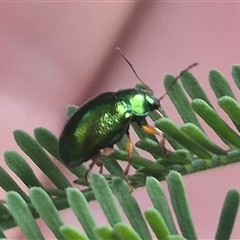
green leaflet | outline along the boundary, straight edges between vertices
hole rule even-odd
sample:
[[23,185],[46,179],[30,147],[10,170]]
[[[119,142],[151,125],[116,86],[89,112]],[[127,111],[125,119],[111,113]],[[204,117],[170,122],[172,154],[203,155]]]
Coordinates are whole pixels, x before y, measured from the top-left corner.
[[230,239],[231,234],[235,220],[239,206],[240,195],[238,190],[234,189],[231,189],[227,194],[225,199],[224,204],[222,209],[220,218],[215,238],[217,240],[226,239]]
[[[15,140],[22,150],[29,156],[31,160],[14,151],[6,151],[4,155],[7,168],[0,167],[0,185],[7,195],[6,200],[2,200],[0,204],[0,237],[5,238],[4,231],[18,225],[28,239],[44,239],[41,230],[35,223],[35,219],[41,217],[58,239],[107,239],[111,240],[130,239],[159,239],[164,240],[197,239],[196,233],[182,180],[179,173],[183,175],[240,162],[240,106],[232,88],[226,78],[219,71],[211,70],[209,76],[209,82],[220,106],[235,126],[229,127],[228,121],[223,119],[210,101],[204,90],[194,76],[187,72],[181,76],[181,81],[176,84],[169,90],[168,94],[184,123],[177,126],[174,121],[167,118],[168,108],[164,114],[165,118],[159,119],[159,115],[155,113],[149,114],[154,123],[148,123],[161,129],[173,148],[164,148],[161,137],[152,136],[144,132],[134,123],[133,127],[140,139],[134,148],[132,162],[134,167],[133,172],[128,178],[134,188],[146,186],[146,193],[152,201],[147,209],[142,209],[134,195],[129,192],[130,187],[123,181],[124,173],[120,160],[128,162],[128,154],[126,150],[126,137],[121,140],[111,157],[99,157],[106,169],[103,175],[95,174],[90,175],[90,186],[77,186],[68,180],[57,165],[55,159],[59,160],[58,138],[48,130],[40,127],[34,130],[34,138],[25,132],[20,130],[14,132]],[[230,239],[239,206],[239,190],[233,189],[227,193],[219,221],[215,239]],[[106,218],[106,223],[101,224],[97,222],[88,202],[93,200],[97,201],[101,207]],[[59,211],[68,208],[75,216],[81,226],[81,230],[70,225],[61,218]],[[45,184],[39,180],[37,174],[32,170],[30,161],[34,162],[51,181],[54,185],[51,189],[45,188]],[[202,120],[210,126],[225,143],[225,147],[220,147],[210,139],[202,124]],[[85,177],[87,166],[82,165],[72,169],[68,169],[78,181],[86,184]],[[240,65],[234,65],[232,69],[232,76],[236,85],[240,90]],[[167,180],[168,188],[171,198],[170,205],[166,200],[166,194],[158,181]],[[165,79],[165,87],[167,88],[175,78],[169,75]],[[78,107],[70,106],[66,115],[70,116]],[[176,224],[173,220],[172,214],[176,215],[180,231],[178,236]],[[148,153],[147,157],[142,157],[141,150]],[[17,175],[19,179],[14,180],[12,174]],[[26,187],[30,189],[30,195],[25,191]],[[169,211],[173,207],[173,214]],[[129,223],[124,222],[127,217]],[[202,118],[201,122],[198,117]]]

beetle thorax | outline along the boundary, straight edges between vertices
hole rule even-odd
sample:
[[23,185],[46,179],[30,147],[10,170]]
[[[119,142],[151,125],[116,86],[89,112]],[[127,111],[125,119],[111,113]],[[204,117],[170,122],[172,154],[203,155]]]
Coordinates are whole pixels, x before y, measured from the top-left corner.
[[131,109],[135,114],[140,115],[145,114],[146,110],[145,103],[146,100],[144,95],[142,94],[137,94],[131,98],[130,99],[130,105]]
[[131,112],[134,116],[142,117],[146,116],[152,111],[156,109],[160,106],[160,104],[157,98],[150,92],[144,90],[132,89],[125,89],[123,90],[119,90],[116,94],[119,98],[127,104]]

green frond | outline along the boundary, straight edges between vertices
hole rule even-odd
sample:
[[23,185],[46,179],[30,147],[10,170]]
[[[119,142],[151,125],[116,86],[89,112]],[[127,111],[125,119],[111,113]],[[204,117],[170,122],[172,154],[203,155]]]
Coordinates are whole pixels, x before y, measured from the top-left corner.
[[[150,114],[155,126],[163,132],[172,149],[165,149],[156,137],[146,133],[136,124],[132,124],[139,138],[133,150],[132,165],[136,172],[128,177],[130,185],[124,181],[124,171],[118,161],[128,161],[128,154],[126,150],[126,137],[117,143],[117,147],[110,157],[99,157],[108,172],[107,174],[90,174],[90,186],[87,185],[85,175],[87,168],[83,164],[75,168],[68,170],[78,179],[73,183],[69,181],[58,167],[61,163],[58,148],[58,138],[49,130],[42,128],[35,128],[33,137],[21,130],[14,131],[14,137],[16,142],[22,150],[54,185],[51,189],[45,187],[35,174],[25,157],[14,151],[6,151],[3,156],[9,169],[0,168],[0,185],[6,192],[6,198],[0,202],[0,237],[5,238],[4,231],[18,225],[28,239],[44,239],[42,232],[34,220],[41,217],[57,239],[111,239],[115,240],[128,239],[159,239],[163,240],[184,239],[195,240],[197,237],[181,175],[188,174],[239,162],[240,158],[240,105],[229,83],[221,73],[212,69],[209,74],[209,83],[217,99],[217,103],[225,112],[236,128],[232,128],[219,114],[207,95],[194,76],[187,72],[181,76],[181,81],[172,86],[168,94],[183,122],[183,126],[177,126],[172,119],[167,118],[167,110],[162,114],[166,117],[161,118],[155,113]],[[238,190],[232,189],[227,194],[219,221],[215,239],[230,239],[239,205],[240,196]],[[132,188],[143,187],[152,202],[148,209],[141,209],[137,201],[131,193]],[[94,213],[89,209],[89,202],[94,200],[98,202],[109,224],[101,225],[96,224]],[[84,232],[70,225],[58,212],[64,209],[69,209],[76,217]],[[222,148],[211,139],[199,120],[199,116],[216,133],[226,146]],[[232,69],[232,76],[237,88],[240,89],[240,66],[234,65]],[[162,189],[160,182],[166,179],[171,200],[171,204],[166,201],[166,194]],[[22,190],[19,183],[12,178],[14,173],[30,191],[29,195]],[[171,84],[175,77],[167,75],[164,83],[166,90]],[[77,107],[70,106],[66,115],[71,116]],[[150,157],[142,157],[138,149],[148,152]],[[74,183],[82,183],[81,192]],[[176,216],[177,222],[172,221]],[[126,217],[129,223],[125,222]]]

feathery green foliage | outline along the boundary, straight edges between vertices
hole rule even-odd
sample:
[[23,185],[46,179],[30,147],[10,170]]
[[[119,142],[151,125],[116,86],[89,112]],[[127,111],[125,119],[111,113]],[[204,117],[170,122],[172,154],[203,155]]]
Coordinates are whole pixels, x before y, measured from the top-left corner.
[[[181,76],[181,83],[176,83],[167,93],[185,124],[178,126],[171,120],[166,117],[162,118],[153,113],[151,115],[156,127],[162,131],[173,149],[164,150],[155,136],[151,136],[144,132],[134,123],[133,127],[140,139],[134,148],[132,165],[137,171],[129,177],[133,189],[144,185],[152,203],[147,210],[140,209],[137,201],[129,191],[129,187],[123,179],[123,170],[117,160],[128,161],[128,155],[125,148],[127,139],[123,138],[118,144],[111,157],[99,157],[109,174],[90,174],[90,187],[86,185],[85,176],[86,167],[82,165],[70,170],[85,188],[81,191],[63,175],[60,169],[56,166],[55,161],[60,161],[58,149],[58,138],[48,130],[43,128],[34,129],[34,138],[22,130],[16,130],[13,135],[17,143],[23,151],[42,171],[55,187],[51,189],[46,188],[39,180],[24,157],[15,151],[6,151],[4,157],[8,167],[7,171],[0,166],[0,185],[6,192],[6,199],[0,202],[0,237],[5,238],[4,231],[18,225],[28,239],[45,239],[35,222],[35,218],[42,218],[57,239],[112,239],[116,240],[127,239],[159,239],[163,240],[184,239],[195,240],[197,236],[191,216],[190,209],[181,176],[188,174],[235,163],[240,161],[240,106],[227,81],[219,71],[211,70],[209,76],[210,85],[217,99],[218,104],[226,113],[237,129],[232,129],[219,115],[195,77],[188,72]],[[239,190],[233,189],[227,193],[221,214],[215,239],[230,239],[239,205]],[[88,201],[97,200],[105,215],[109,225],[96,225],[94,213],[89,210]],[[84,233],[69,224],[60,216],[59,210],[68,209],[73,212],[83,229]],[[198,120],[199,117],[213,129],[226,146],[220,147],[210,139]],[[170,206],[159,182],[163,180],[167,181],[172,206],[177,222],[173,222],[173,215],[170,210]],[[232,69],[232,75],[236,85],[240,90],[240,66],[234,65]],[[8,172],[12,172],[18,176],[30,191],[29,195],[22,190],[18,183],[14,181]],[[169,87],[175,77],[169,75],[165,79],[165,89]],[[149,153],[152,159],[140,156],[137,147]],[[68,109],[68,116],[77,109],[73,106]],[[123,215],[128,219],[129,223],[125,223]]]

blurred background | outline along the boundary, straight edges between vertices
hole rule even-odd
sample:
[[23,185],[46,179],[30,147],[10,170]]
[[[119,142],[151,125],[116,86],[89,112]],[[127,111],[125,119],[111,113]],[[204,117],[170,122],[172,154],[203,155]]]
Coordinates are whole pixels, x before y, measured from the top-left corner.
[[[215,105],[216,101],[208,83],[208,73],[210,69],[218,69],[229,79],[232,86],[231,71],[231,65],[240,63],[240,49],[239,45],[240,33],[240,4],[231,2],[174,2],[168,1],[146,2],[102,2],[98,1],[92,2],[41,2],[0,2],[0,134],[1,138],[0,143],[1,165],[5,167],[3,152],[10,149],[20,151],[15,142],[12,133],[16,129],[22,129],[32,135],[34,127],[45,127],[58,136],[63,128],[65,121],[65,109],[68,104],[80,105],[95,95],[105,91],[114,91],[120,88],[133,88],[138,81],[116,50],[119,46],[131,62],[142,79],[153,89],[156,96],[164,94],[163,79],[166,74],[176,75],[193,62],[200,62],[199,66],[192,71]],[[199,239],[213,239],[223,201],[227,191],[234,187],[240,189],[240,164],[229,166],[184,177],[193,218]],[[163,107],[174,122],[183,124],[167,97],[162,100]],[[151,205],[144,189],[139,189],[134,192],[137,199],[141,199],[141,206],[144,210]],[[91,207],[95,213],[99,223],[106,223],[102,213],[96,203],[91,203]],[[67,210],[62,212],[66,223],[79,227],[72,215]],[[18,228],[7,232],[7,236],[12,239],[24,239]],[[46,230],[45,239],[54,238],[41,221],[37,221]],[[239,237],[239,232],[234,232],[232,239]],[[5,198],[5,193],[1,191],[1,198]],[[240,224],[239,215],[236,225]],[[39,179],[42,172],[37,172]],[[238,92],[234,87],[236,96]],[[210,132],[212,138],[216,137]]]

